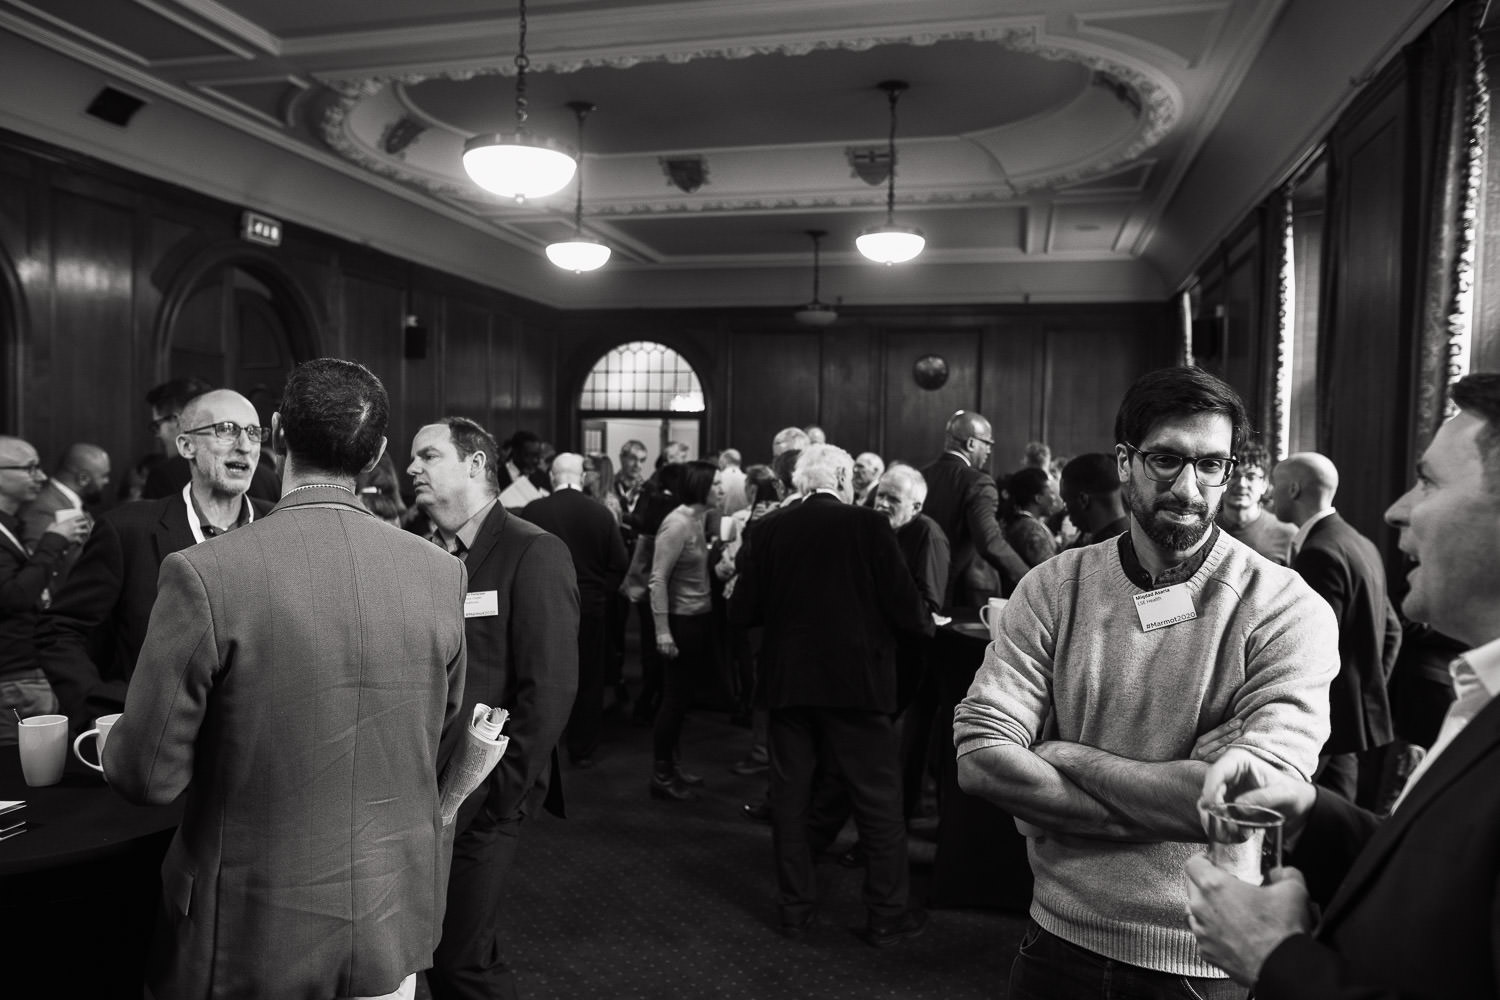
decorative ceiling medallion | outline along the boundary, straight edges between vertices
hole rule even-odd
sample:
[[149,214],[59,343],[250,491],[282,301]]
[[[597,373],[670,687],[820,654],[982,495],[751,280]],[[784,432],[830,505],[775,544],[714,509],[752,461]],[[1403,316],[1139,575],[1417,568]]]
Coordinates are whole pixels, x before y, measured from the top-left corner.
[[876,187],[883,186],[890,175],[892,157],[889,150],[884,147],[850,147],[845,151],[852,173],[865,183]]
[[685,193],[694,193],[706,183],[709,175],[706,159],[702,155],[686,157],[659,157],[658,161],[672,186]]

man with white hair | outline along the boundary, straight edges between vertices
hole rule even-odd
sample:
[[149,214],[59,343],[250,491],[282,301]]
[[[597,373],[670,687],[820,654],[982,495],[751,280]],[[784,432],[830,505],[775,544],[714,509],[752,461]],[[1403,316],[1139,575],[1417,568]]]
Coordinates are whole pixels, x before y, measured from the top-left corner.
[[737,449],[727,448],[718,455],[718,464],[720,471],[720,483],[724,498],[723,514],[726,518],[750,505],[745,493],[746,475],[742,467],[742,455]]
[[730,604],[731,619],[740,624],[765,626],[760,662],[770,716],[771,806],[782,932],[791,938],[804,934],[814,921],[818,897],[807,820],[817,773],[835,764],[843,774],[851,794],[857,827],[868,857],[864,894],[869,920],[861,936],[879,948],[922,932],[926,912],[908,908],[909,883],[896,736],[892,717],[897,708],[896,642],[898,634],[929,635],[933,627],[886,518],[870,509],[851,506],[853,462],[848,453],[834,446],[812,445],[798,458],[793,480],[806,499],[762,521],[756,528],[754,545],[741,550],[739,581]]
[[1322,750],[1314,781],[1367,808],[1373,808],[1378,794],[1379,749],[1395,739],[1387,686],[1400,647],[1401,627],[1388,598],[1385,567],[1377,547],[1340,516],[1332,505],[1339,483],[1338,470],[1328,458],[1312,451],[1291,455],[1273,470],[1275,516],[1298,527],[1291,541],[1291,565],[1315,591],[1328,602],[1338,620],[1340,669],[1329,690],[1331,733]]
[[[853,474],[854,503],[868,507],[874,507],[876,485],[885,471],[885,464],[880,455],[871,452],[863,452],[855,460]],[[925,480],[923,491],[925,497]]]
[[807,433],[800,427],[791,426],[782,429],[773,437],[772,454],[773,458],[789,451],[805,451],[811,442]]

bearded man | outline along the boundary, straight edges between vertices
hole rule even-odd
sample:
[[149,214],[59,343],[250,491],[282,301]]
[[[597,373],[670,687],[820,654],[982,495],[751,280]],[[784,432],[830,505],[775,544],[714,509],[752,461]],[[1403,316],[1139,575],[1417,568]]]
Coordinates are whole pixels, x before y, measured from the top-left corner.
[[1273,564],[1217,527],[1214,520],[1248,431],[1244,405],[1231,387],[1198,368],[1171,368],[1147,374],[1128,390],[1116,419],[1116,468],[1130,515],[1129,531],[1117,537],[1065,552],[1028,572],[1002,614],[1002,627],[954,720],[960,786],[1011,811],[1026,837],[1035,881],[1030,924],[1012,969],[1008,997],[1103,997],[1111,989],[1141,997],[1243,998],[1247,991],[1202,958],[1183,917],[1187,896],[1180,868],[1205,840],[1196,805],[1209,762],[1233,745],[1282,773],[1306,781],[1329,732],[1328,686],[1339,669],[1336,622],[1330,609],[1293,571]]

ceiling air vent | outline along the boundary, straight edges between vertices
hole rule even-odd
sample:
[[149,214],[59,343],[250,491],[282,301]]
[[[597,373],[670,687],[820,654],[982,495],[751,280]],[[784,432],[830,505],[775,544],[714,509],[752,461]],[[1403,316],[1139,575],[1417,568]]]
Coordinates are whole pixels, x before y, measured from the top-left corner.
[[122,128],[127,127],[131,119],[146,104],[144,100],[106,85],[97,93],[86,109],[87,114],[109,124]]

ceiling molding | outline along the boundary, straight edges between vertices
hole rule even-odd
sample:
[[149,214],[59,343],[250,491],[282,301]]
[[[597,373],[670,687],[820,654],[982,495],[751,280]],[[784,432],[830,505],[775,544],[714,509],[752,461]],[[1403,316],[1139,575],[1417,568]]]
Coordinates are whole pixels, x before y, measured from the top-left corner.
[[137,3],[194,30],[189,18],[173,12],[171,7],[192,13],[193,17],[241,41],[266,55],[277,57],[283,55],[281,40],[255,23],[212,0],[133,0]]

